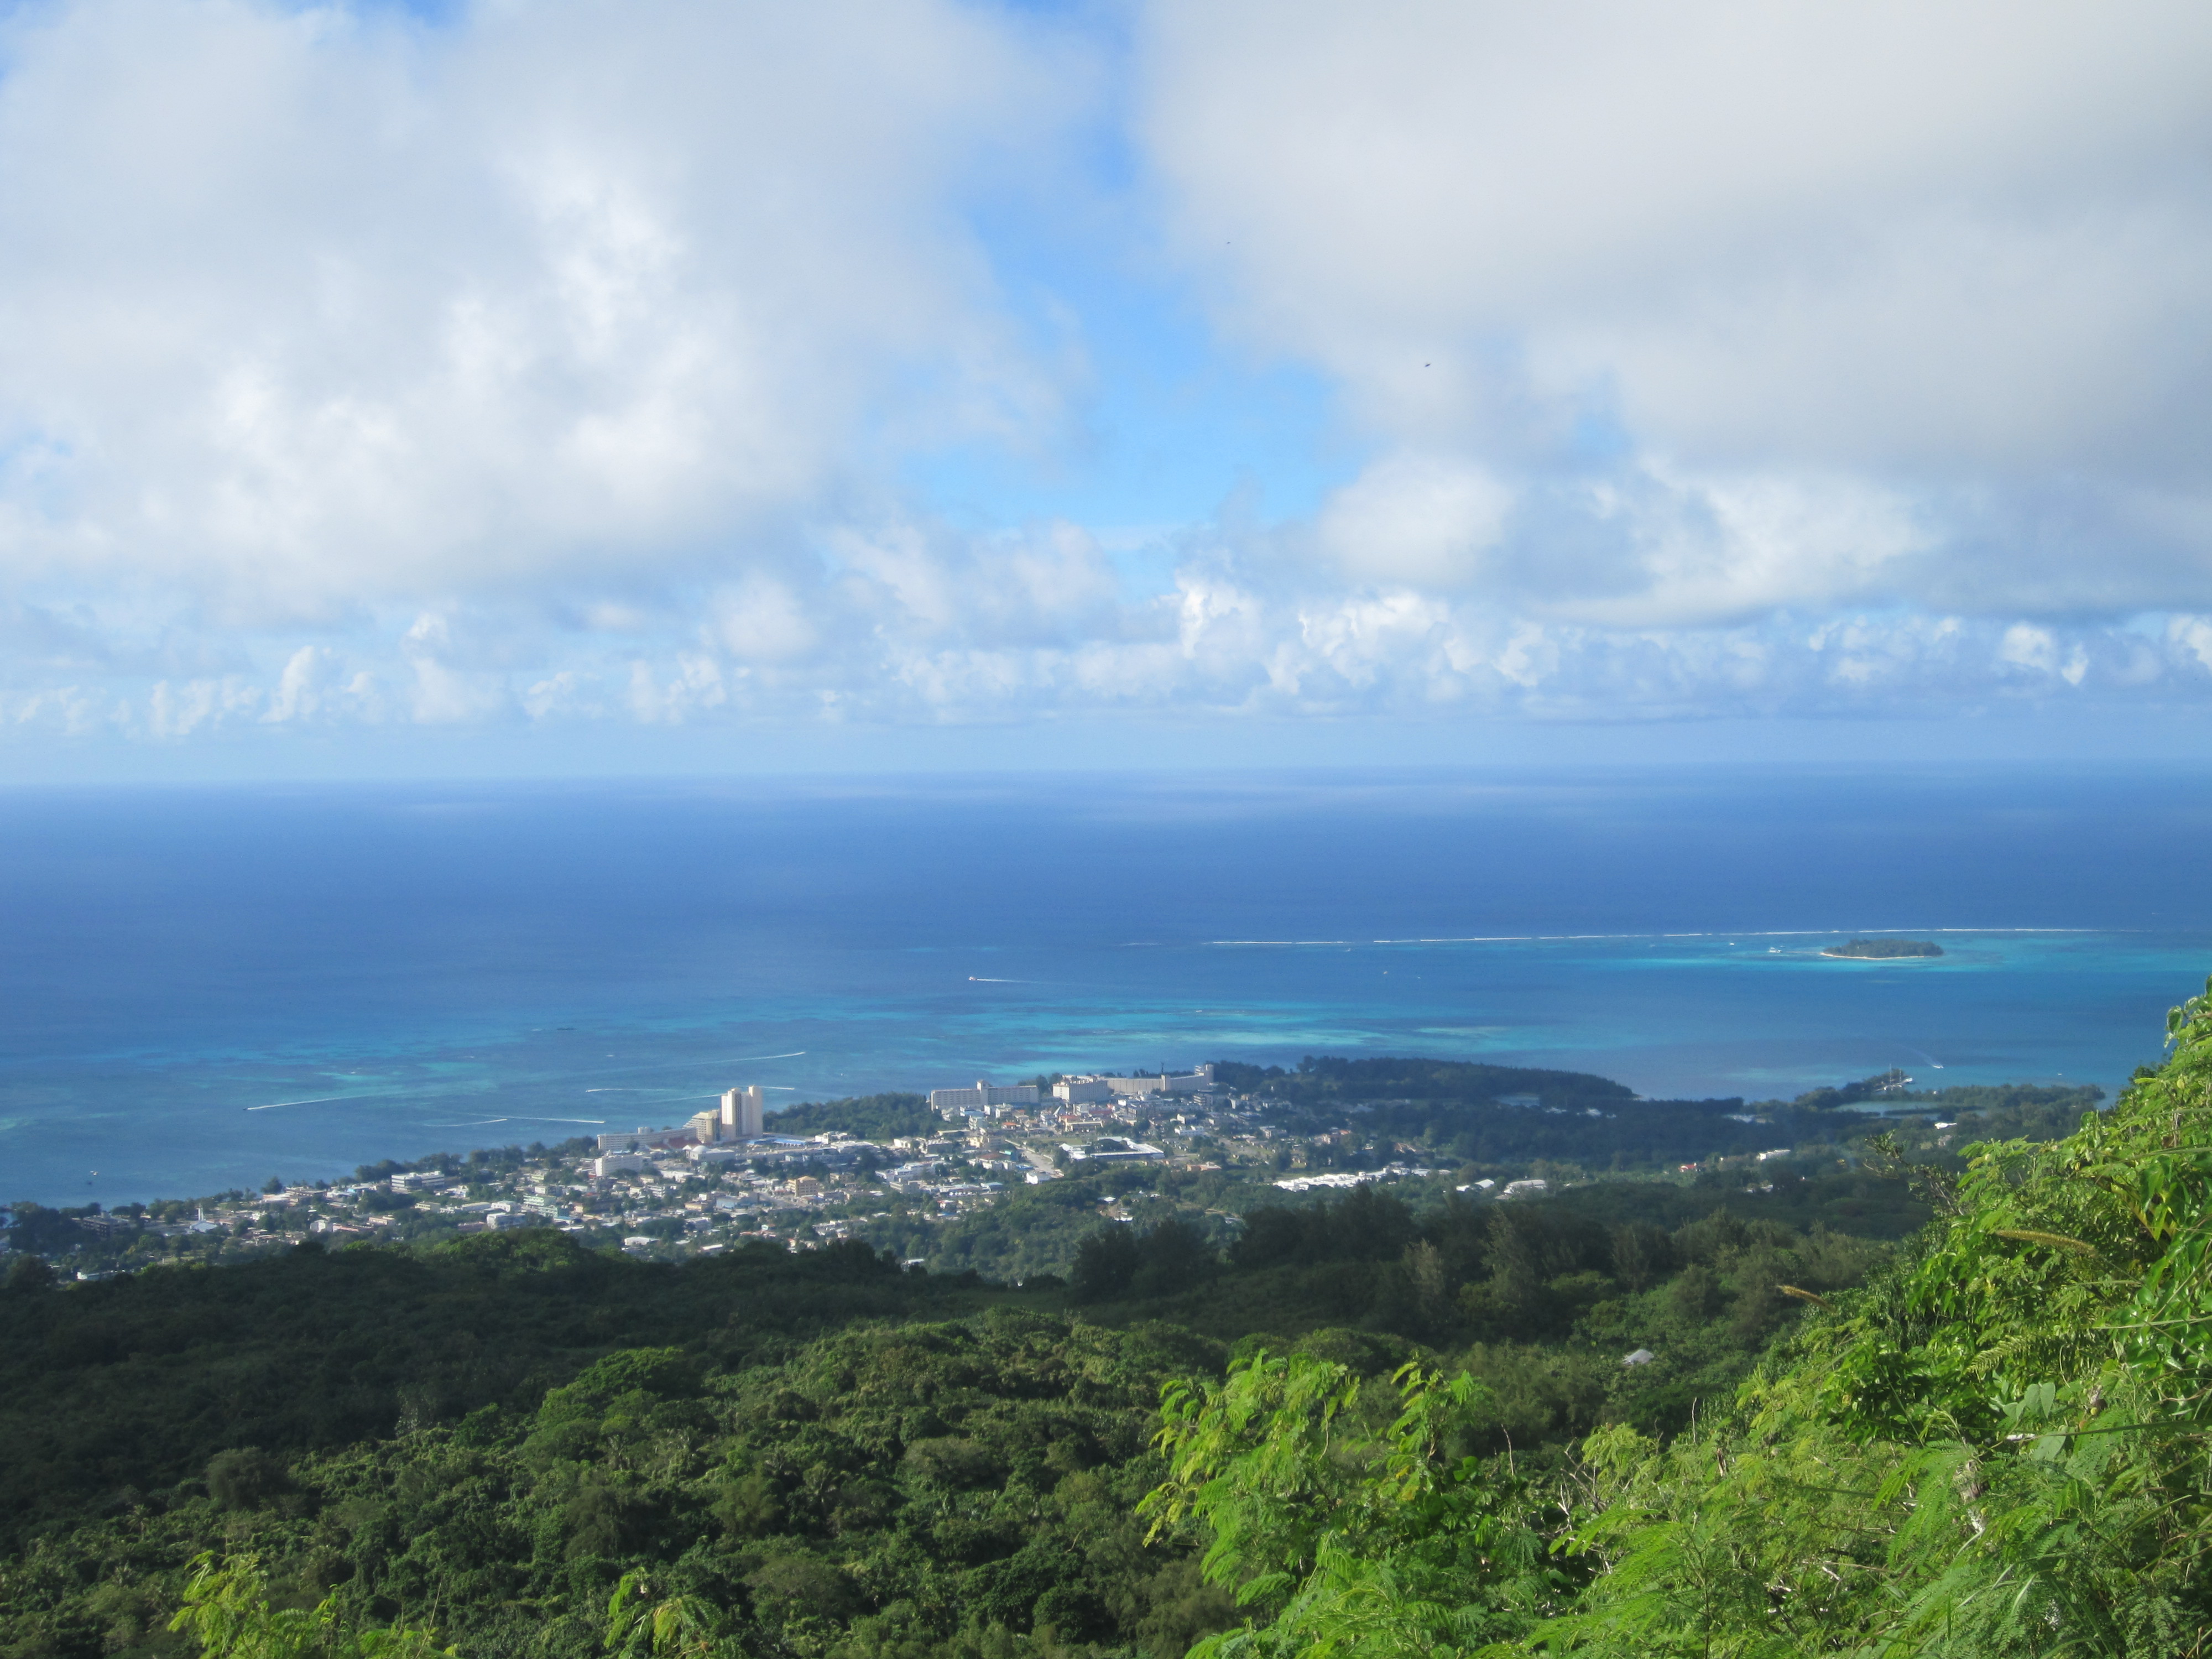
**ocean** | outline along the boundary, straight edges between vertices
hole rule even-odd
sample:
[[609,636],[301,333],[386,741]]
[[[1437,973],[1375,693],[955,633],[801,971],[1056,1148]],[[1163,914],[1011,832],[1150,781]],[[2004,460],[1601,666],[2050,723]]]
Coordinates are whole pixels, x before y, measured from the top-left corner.
[[[1805,769],[892,779],[15,790],[0,793],[0,1200],[112,1203],[344,1175],[361,1163],[677,1121],[732,1083],[761,1082],[777,1103],[1082,1069],[1180,1068],[1209,1058],[1291,1065],[1307,1054],[1420,1054],[1597,1071],[1652,1097],[1779,1097],[1899,1065],[1924,1085],[2019,1080],[2119,1083],[2161,1052],[2163,1015],[2212,971],[2211,782],[2178,770]],[[1941,960],[1856,963],[1822,958],[1819,947],[1879,929],[1937,940]]]

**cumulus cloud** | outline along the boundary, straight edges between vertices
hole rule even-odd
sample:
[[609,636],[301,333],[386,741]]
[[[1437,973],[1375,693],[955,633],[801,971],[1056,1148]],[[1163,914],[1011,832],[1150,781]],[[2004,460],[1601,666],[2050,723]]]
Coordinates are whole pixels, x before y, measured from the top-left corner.
[[[1620,622],[1717,621],[1777,605],[1898,599],[1974,610],[2100,611],[2204,601],[2212,556],[2212,195],[2191,159],[2212,143],[2212,13],[2173,0],[1925,6],[1824,0],[1779,8],[1586,0],[1558,7],[1399,0],[1350,9],[1305,0],[1190,0],[1146,12],[1143,130],[1184,256],[1208,285],[1221,325],[1257,348],[1326,364],[1364,427],[1393,453],[1338,501],[1382,574],[1434,582],[1443,566],[1405,559],[1410,524],[1452,545],[1433,479],[1454,465],[1552,497],[1538,546],[1610,550],[1621,569],[1571,568],[1583,615]],[[1492,566],[1504,602],[1559,605],[1534,551]],[[2069,503],[2063,549],[2023,549],[2056,494]]]
[[1036,56],[1016,34],[940,0],[801,7],[615,4],[599,0],[471,9],[449,28],[336,7],[295,11],[235,0],[83,0],[11,15],[0,94],[0,439],[14,461],[0,564],[20,581],[156,575],[238,621],[326,617],[358,604],[540,584],[710,565],[738,537],[770,535],[852,474],[871,424],[943,441],[1050,424],[1060,389],[1012,336],[983,259],[946,210],[952,183],[990,146],[1048,142],[1059,118]]
[[1454,459],[1401,453],[1371,465],[1355,480],[1334,493],[1319,517],[1320,540],[1354,579],[1407,581],[1431,587],[1462,586],[1477,575],[1480,557],[1498,543],[1513,501],[1512,493],[1480,468]]
[[[2212,200],[2197,160],[2212,140],[2212,13],[2170,3],[1722,5],[1184,0],[1133,9],[1126,54],[1073,21],[965,0],[481,3],[432,24],[393,10],[237,0],[58,0],[0,25],[0,727],[171,742],[321,726],[1029,720],[1085,711],[1563,718],[1836,713],[2212,695]],[[1257,359],[1320,374],[1332,441],[1286,492],[1312,509],[1265,520],[1224,449],[1214,514],[1170,524],[1037,504],[1092,457],[1097,379],[1115,349],[1167,359],[1152,281],[1187,283],[1213,326],[1178,375]],[[959,451],[1028,471],[1019,511],[932,498],[926,459]],[[1066,228],[1044,204],[1143,254],[1102,275],[1095,246],[1008,264]]]
[[[1940,708],[2203,701],[2212,695],[2212,618],[2197,612],[2116,621],[1937,615],[1900,607],[1778,611],[1717,624],[1636,627],[1516,612],[1475,592],[1432,592],[1407,583],[1325,584],[1283,579],[1302,565],[1269,538],[1194,538],[1169,593],[1095,610],[1088,598],[1056,619],[1023,589],[1023,561],[1051,558],[1048,527],[1018,553],[997,535],[964,546],[944,527],[885,524],[868,541],[875,548],[933,548],[927,580],[904,568],[904,586],[830,568],[808,588],[699,592],[688,624],[624,633],[522,628],[495,605],[386,617],[249,672],[163,677],[118,692],[118,681],[24,681],[0,690],[0,726],[182,743],[254,727],[501,724],[551,728],[611,720],[653,727],[793,720],[1006,723],[1083,713],[1162,714],[1184,718],[1386,716],[1591,720],[1923,714]],[[1006,596],[963,614],[936,606],[946,588]],[[795,649],[781,629],[787,616],[806,619]]]

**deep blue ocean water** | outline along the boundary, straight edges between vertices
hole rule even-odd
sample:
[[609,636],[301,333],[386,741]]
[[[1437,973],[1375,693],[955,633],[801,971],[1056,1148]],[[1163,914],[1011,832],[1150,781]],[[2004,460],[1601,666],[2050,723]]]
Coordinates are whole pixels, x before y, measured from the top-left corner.
[[[2160,1051],[2163,1012],[2212,971],[2212,781],[2159,771],[1765,770],[1241,777],[1060,776],[1014,780],[51,790],[0,793],[0,1199],[113,1202],[342,1174],[362,1162],[679,1120],[729,1084],[759,1080],[790,1100],[1066,1071],[1340,1053],[1417,1053],[1592,1069],[1653,1095],[1776,1097],[1901,1065],[1923,1083],[2067,1079],[2113,1086]],[[1818,946],[1877,928],[1939,939],[1942,960],[1879,964],[1822,960]]]

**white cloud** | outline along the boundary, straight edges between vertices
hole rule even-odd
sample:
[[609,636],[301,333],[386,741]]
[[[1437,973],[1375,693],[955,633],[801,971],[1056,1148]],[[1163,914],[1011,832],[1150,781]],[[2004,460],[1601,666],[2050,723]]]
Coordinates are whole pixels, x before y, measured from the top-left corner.
[[1331,496],[1318,518],[1321,543],[1355,580],[1409,581],[1431,588],[1462,586],[1476,574],[1479,559],[1499,540],[1513,500],[1511,492],[1479,468],[1447,458],[1401,453],[1377,462]]
[[263,720],[277,724],[311,719],[321,712],[324,703],[324,690],[329,653],[321,647],[306,644],[292,653],[280,673],[276,690]]
[[[2114,610],[2207,602],[2212,555],[2212,192],[2192,158],[2212,146],[2212,11],[2175,0],[2112,3],[1818,0],[1782,7],[1595,0],[1539,8],[1461,0],[1178,0],[1146,11],[1142,129],[1187,262],[1208,286],[1220,325],[1258,348],[1324,365],[1386,457],[1352,487],[1374,546],[1427,549],[1386,574],[1435,586],[1467,579],[1458,509],[1430,481],[1456,469],[1550,497],[1534,550],[1484,563],[1498,600],[1625,624],[1723,620],[1776,607],[1896,599],[1960,609]],[[2057,483],[2070,505],[2063,548],[2033,547]],[[1562,580],[1530,568],[1567,550]]]
[[[1881,712],[2001,702],[2203,700],[2212,690],[2212,198],[2195,160],[2212,141],[2212,13],[2167,3],[1683,5],[1186,0],[1137,11],[1130,137],[1151,169],[1118,201],[1074,159],[1118,109],[1084,27],[953,0],[707,4],[702,0],[489,0],[434,27],[396,13],[227,0],[61,0],[0,22],[0,726],[172,741],[366,725],[1036,720],[1080,711],[1556,718]],[[1117,349],[1182,398],[1173,332],[1094,269],[1050,294],[1055,257],[1006,254],[1055,234],[1043,211],[985,236],[1010,200],[1132,229],[1153,213],[1231,352],[1319,368],[1335,392],[1337,475],[1293,479],[1312,512],[1262,523],[1222,438],[1219,521],[1159,524],[1151,501],[1055,513],[1144,412],[1084,404]],[[1021,511],[931,497],[912,480],[949,453],[1024,468]]]
[[[1265,539],[1194,544],[1169,597],[1106,608],[1079,586],[1057,614],[1021,586],[1035,547],[894,525],[867,538],[871,546],[908,549],[904,589],[832,569],[774,590],[697,590],[653,627],[613,635],[578,631],[553,617],[528,628],[497,606],[378,615],[337,641],[271,653],[258,672],[73,681],[0,692],[0,719],[16,728],[191,741],[253,723],[268,727],[627,723],[689,726],[736,721],[1018,722],[1091,710],[1204,714],[1589,719],[1907,714],[1995,702],[2198,703],[2212,692],[2212,624],[2192,614],[2151,623],[1932,615],[1899,608],[1839,608],[1812,619],[1786,611],[1694,625],[1626,627],[1571,617],[1518,614],[1477,592],[1436,593],[1407,585],[1329,586]],[[908,611],[904,597],[955,589],[1011,596],[969,615]],[[804,628],[797,649],[775,645],[790,618]]]
[[1117,634],[1129,623],[1116,604],[1117,586],[1113,569],[1095,538],[1079,526],[1056,520],[1013,533],[975,537],[908,518],[876,526],[841,528],[827,545],[842,600],[897,637],[925,641],[955,638],[995,645],[1063,643],[1093,633]]
[[410,672],[412,682],[411,715],[416,723],[427,726],[471,724],[502,714],[513,702],[509,686],[494,662],[486,661],[481,641],[457,638],[450,616],[428,611],[416,618],[399,641],[399,653]]
[[714,658],[694,653],[679,653],[665,678],[658,675],[653,664],[641,660],[631,665],[629,702],[632,714],[641,724],[684,724],[698,714],[720,708],[729,700],[722,668]]
[[83,0],[11,15],[1,90],[0,452],[38,461],[0,528],[0,569],[25,582],[158,576],[241,622],[331,617],[361,604],[711,567],[731,542],[811,509],[848,477],[871,423],[939,441],[1052,422],[1058,392],[1003,319],[984,260],[947,205],[962,171],[986,145],[1048,143],[1077,82],[1041,63],[1020,35],[944,0],[792,7],[582,1],[474,9],[448,28],[334,8],[297,12],[232,0]]
[[263,700],[260,690],[232,678],[221,681],[197,680],[173,686],[167,679],[157,684],[148,699],[146,728],[152,736],[160,739],[181,738],[234,715],[250,715]]
[[715,594],[711,603],[714,641],[740,662],[776,664],[804,657],[816,647],[819,635],[805,602],[789,584],[767,573],[757,573]]
[[2059,644],[2050,630],[2026,623],[2014,623],[2004,631],[1997,653],[1998,659],[2003,663],[2048,673],[2056,671]]

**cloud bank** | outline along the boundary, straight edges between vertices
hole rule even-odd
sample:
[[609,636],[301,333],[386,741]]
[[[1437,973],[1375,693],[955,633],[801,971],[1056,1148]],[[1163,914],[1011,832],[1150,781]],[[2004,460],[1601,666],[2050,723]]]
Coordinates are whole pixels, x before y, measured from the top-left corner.
[[[243,727],[1030,720],[1134,709],[1193,716],[1680,718],[2206,698],[2212,691],[2212,14],[2179,4],[1490,5],[1180,0],[1133,13],[1126,35],[947,0],[808,6],[487,3],[439,23],[380,10],[191,0],[61,0],[0,30],[0,727],[180,741]],[[1079,476],[1114,339],[1165,294],[1207,319],[1196,361],[1308,368],[1334,399],[1304,477],[1260,480],[1316,510],[1268,518],[1233,464],[1203,522],[934,500],[929,458],[976,450],[1044,481]]]

